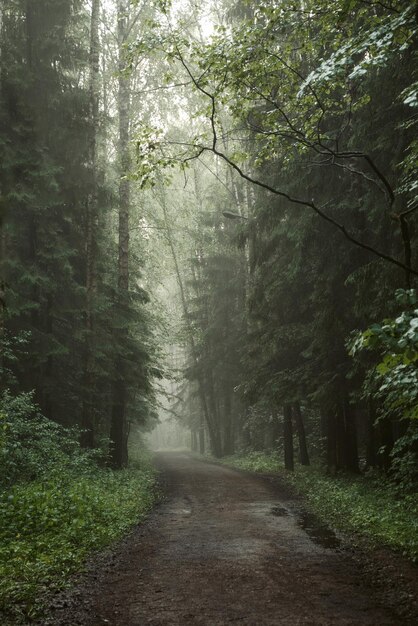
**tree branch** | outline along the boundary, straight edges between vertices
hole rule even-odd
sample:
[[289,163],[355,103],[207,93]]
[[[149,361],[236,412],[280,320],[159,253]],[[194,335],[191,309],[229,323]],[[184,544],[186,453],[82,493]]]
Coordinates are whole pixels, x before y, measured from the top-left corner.
[[[355,245],[392,264],[404,270],[407,276],[412,274],[418,277],[418,271],[387,254],[360,240],[347,230],[345,226],[325,212],[312,201],[294,197],[287,193],[269,185],[247,174],[223,152],[217,149],[216,110],[216,103],[215,96],[200,85],[199,81],[195,78],[178,48],[176,48],[179,60],[198,91],[211,100],[211,112],[209,118],[213,135],[212,146],[195,146],[198,150],[198,154],[186,159],[190,160],[200,156],[205,152],[211,152],[222,159],[246,181],[290,202],[297,205],[309,208],[324,220],[331,224],[344,235],[346,239]],[[384,185],[393,204],[394,199],[394,193],[386,178],[378,169],[371,158],[366,154],[354,151],[350,152],[336,153],[326,146],[322,146],[328,153],[333,155],[337,158],[346,158],[359,157],[365,159]]]

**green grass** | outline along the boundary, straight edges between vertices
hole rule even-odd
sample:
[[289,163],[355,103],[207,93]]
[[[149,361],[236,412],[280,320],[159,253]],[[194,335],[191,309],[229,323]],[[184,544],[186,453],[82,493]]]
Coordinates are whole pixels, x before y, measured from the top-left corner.
[[156,498],[155,476],[148,460],[131,468],[117,472],[98,468],[79,474],[56,470],[45,480],[16,485],[0,495],[0,623],[10,624],[36,617],[42,613],[42,600],[46,592],[63,587],[72,573],[81,569],[87,557],[122,536],[150,510]]
[[319,518],[338,529],[350,533],[356,533],[366,538],[375,545],[383,544],[396,550],[416,562],[418,561],[418,498],[416,494],[411,494],[400,497],[392,485],[381,476],[341,476],[333,477],[323,474],[319,469],[298,467],[294,473],[285,472],[277,456],[260,453],[251,453],[247,455],[237,455],[221,460],[226,464],[242,469],[258,472],[277,473],[305,498],[308,507],[317,514]]
[[283,469],[283,465],[276,454],[272,453],[270,454],[259,452],[251,452],[244,455],[237,455],[226,457],[220,459],[221,462],[234,467],[245,470],[264,473],[277,473]]

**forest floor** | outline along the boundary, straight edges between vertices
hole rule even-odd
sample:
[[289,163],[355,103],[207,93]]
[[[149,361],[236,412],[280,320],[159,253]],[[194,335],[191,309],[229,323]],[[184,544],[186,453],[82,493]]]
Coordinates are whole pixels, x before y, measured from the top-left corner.
[[178,626],[198,624],[213,626],[234,623],[257,626],[282,624],[291,625],[410,625],[418,623],[418,573],[416,566],[384,549],[370,553],[351,547],[345,538],[338,537],[304,510],[303,503],[277,478],[251,474],[197,459],[182,453],[161,453],[156,456],[165,498],[143,524],[138,526],[111,550],[92,560],[86,573],[81,576],[73,589],[55,598],[50,606],[50,616],[39,623],[56,626],[141,626],[145,624]]

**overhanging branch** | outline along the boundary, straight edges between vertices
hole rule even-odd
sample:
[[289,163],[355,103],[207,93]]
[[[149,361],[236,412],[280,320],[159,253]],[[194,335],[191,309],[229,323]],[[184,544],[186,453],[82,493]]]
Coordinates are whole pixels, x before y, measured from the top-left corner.
[[[178,58],[197,90],[211,101],[211,112],[209,116],[213,138],[211,146],[194,146],[198,153],[183,160],[189,161],[199,157],[205,152],[211,152],[223,160],[246,181],[290,202],[297,205],[306,207],[310,209],[341,232],[348,241],[393,265],[397,266],[408,275],[418,276],[418,271],[408,265],[364,242],[355,237],[344,225],[325,212],[311,200],[294,197],[288,193],[274,187],[247,174],[232,160],[224,153],[217,148],[216,109],[216,97],[202,86],[191,71],[177,47]],[[357,151],[336,153],[338,158],[348,158],[359,157],[365,159],[384,185],[392,203],[394,198],[391,187],[386,179],[376,167],[371,158],[366,154]],[[326,147],[328,154],[333,154],[332,150]]]

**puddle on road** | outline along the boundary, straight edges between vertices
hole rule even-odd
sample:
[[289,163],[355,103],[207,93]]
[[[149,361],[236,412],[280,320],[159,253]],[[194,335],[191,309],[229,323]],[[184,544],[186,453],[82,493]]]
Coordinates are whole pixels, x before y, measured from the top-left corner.
[[281,506],[277,505],[271,508],[270,513],[275,516],[280,517],[288,515],[289,513],[287,509]]
[[335,549],[340,546],[340,542],[334,531],[324,524],[320,522],[316,516],[306,511],[300,511],[297,516],[297,522],[301,529],[305,531],[314,543],[324,548],[331,549]]
[[340,541],[333,530],[321,522],[315,515],[304,510],[299,510],[289,509],[279,505],[269,506],[268,514],[277,517],[281,517],[290,516],[294,518],[298,526],[307,534],[311,541],[322,548],[331,549],[337,549],[340,545]]

